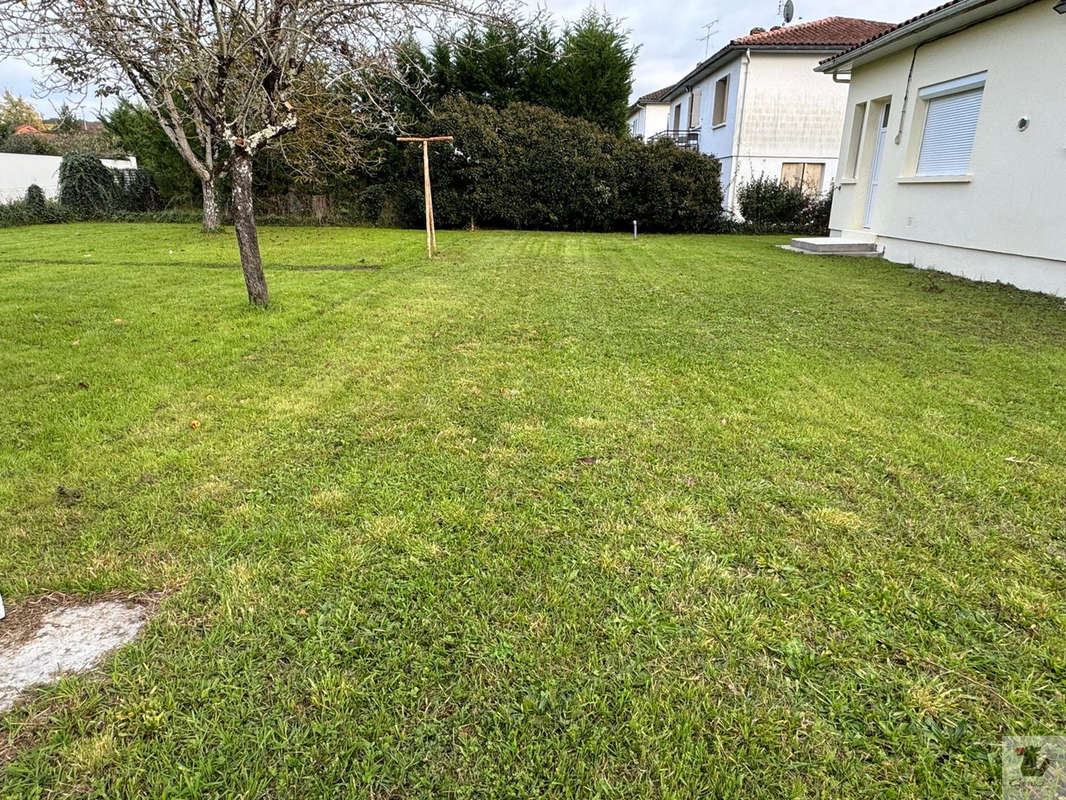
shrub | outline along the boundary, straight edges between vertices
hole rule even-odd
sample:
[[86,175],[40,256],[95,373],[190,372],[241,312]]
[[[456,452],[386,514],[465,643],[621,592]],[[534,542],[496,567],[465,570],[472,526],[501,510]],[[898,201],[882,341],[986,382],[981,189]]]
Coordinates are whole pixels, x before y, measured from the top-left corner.
[[148,172],[138,169],[111,169],[115,185],[115,207],[120,210],[134,212],[145,212],[156,211],[162,207],[162,200],[153,178]]
[[803,214],[803,232],[815,235],[828,235],[833,196],[833,191],[831,187],[825,194],[808,197],[808,202]]
[[798,225],[808,202],[807,196],[800,186],[772,178],[761,176],[743,185],[738,189],[737,198],[740,211],[746,222],[759,226],[781,226],[785,227]]
[[27,209],[27,205],[25,200],[0,203],[0,227],[8,227],[29,224],[33,221]]
[[[202,223],[202,211],[194,208],[175,208],[152,211],[117,211],[108,216],[109,220],[119,222],[145,222],[168,223]],[[263,220],[259,219],[259,223],[266,224]]]
[[[644,231],[717,231],[721,225],[720,166],[718,160],[666,144],[648,146],[635,140],[614,136],[589,121],[569,118],[545,108],[517,103],[500,110],[461,99],[442,102],[434,127],[454,134],[454,145],[435,148],[433,155],[435,209],[440,227],[498,227],[524,229],[599,231],[628,229],[636,218]],[[414,147],[405,152],[407,181],[388,187],[384,197],[379,192],[365,192],[361,202],[401,216],[407,224],[419,225],[422,211],[420,153]]]
[[832,202],[832,191],[822,195],[806,193],[802,188],[793,184],[761,176],[741,186],[737,194],[738,204],[745,221],[736,226],[739,231],[753,233],[799,233],[819,235],[828,233],[829,219]]
[[63,157],[59,172],[59,200],[62,205],[83,216],[92,217],[105,216],[114,210],[117,192],[116,183],[111,171],[96,157],[80,153],[72,153]]
[[27,189],[25,199],[27,210],[38,217],[43,217],[46,209],[46,199],[42,188],[36,184],[31,184]]
[[40,187],[32,186],[27,191],[26,199],[0,204],[0,227],[6,227],[45,223],[54,223],[70,221],[74,216],[54,201],[48,201],[40,191]]
[[648,145],[638,142],[626,143],[630,156],[626,169],[625,195],[627,199],[622,208],[628,224],[635,219],[643,230],[651,232],[683,232],[702,233],[721,232],[726,224],[721,206],[720,161],[689,150],[681,149],[668,140]]
[[47,155],[54,156],[61,154],[52,141],[41,136],[30,134],[21,134],[8,136],[0,146],[0,152],[16,154],[37,155]]

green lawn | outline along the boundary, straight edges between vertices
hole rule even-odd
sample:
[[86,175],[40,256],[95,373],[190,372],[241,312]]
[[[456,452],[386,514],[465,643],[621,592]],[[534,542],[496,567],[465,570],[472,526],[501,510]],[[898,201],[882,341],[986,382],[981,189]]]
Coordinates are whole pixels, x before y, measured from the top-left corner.
[[147,633],[98,672],[41,689],[0,719],[0,797],[137,798],[725,797],[948,798],[998,796],[1001,736],[1066,732],[1066,313],[1062,301],[866,260],[799,256],[775,249],[780,238],[611,236],[516,233],[441,233],[442,257],[427,263],[419,232],[268,227],[261,232],[273,304],[266,313],[248,309],[231,235],[203,237],[193,226],[96,224],[0,230],[0,588],[11,606],[40,593],[169,592]]

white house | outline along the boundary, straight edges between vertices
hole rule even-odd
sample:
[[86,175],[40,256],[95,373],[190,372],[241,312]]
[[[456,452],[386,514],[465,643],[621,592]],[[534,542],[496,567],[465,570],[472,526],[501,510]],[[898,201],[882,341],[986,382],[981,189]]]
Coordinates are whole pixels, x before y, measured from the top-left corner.
[[670,105],[668,135],[680,144],[720,158],[722,165],[723,205],[736,214],[736,191],[739,185],[761,175],[804,183],[813,192],[826,192],[835,176],[849,88],[813,71],[819,62],[893,27],[886,23],[842,17],[832,17],[768,30],[754,29],[750,35],[734,39],[678,82],[662,98]]
[[1066,2],[1059,0],[955,0],[900,24],[875,38],[826,61],[818,69],[840,81],[850,79],[846,135],[839,155],[842,161],[831,215],[831,232],[842,240],[874,242],[889,260],[1066,296]]
[[645,141],[659,134],[665,133],[667,129],[670,105],[661,99],[674,87],[670,86],[642,96],[628,109],[627,125],[632,136]]

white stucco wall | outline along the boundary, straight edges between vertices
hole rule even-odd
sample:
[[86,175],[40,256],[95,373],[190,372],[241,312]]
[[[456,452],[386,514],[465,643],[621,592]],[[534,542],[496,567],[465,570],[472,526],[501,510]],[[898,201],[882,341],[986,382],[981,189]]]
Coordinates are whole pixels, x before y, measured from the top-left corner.
[[636,138],[643,138],[645,129],[645,109],[641,106],[637,106],[628,116],[626,122],[630,135]]
[[[28,188],[33,183],[41,187],[47,197],[53,199],[58,195],[58,175],[62,157],[0,153],[0,203],[23,199]],[[137,166],[136,158],[131,157],[123,160],[102,159],[102,163],[107,167],[119,169],[131,169]]]
[[[1066,297],[1066,46],[1066,17],[1054,12],[1052,0],[1043,0],[919,48],[905,114],[903,101],[913,48],[855,68],[850,86],[849,109],[862,102],[874,103],[890,99],[892,103],[878,189],[868,232],[862,226],[870,181],[875,123],[868,117],[855,176],[840,178],[830,222],[833,232],[872,236],[884,246],[886,259],[985,280],[994,280]],[[987,75],[972,153],[968,182],[906,182],[915,172],[924,116],[918,92],[922,87],[985,71]],[[840,152],[842,159],[850,152],[851,110]],[[1017,122],[1023,116],[1032,117],[1028,131],[1018,131]]]
[[[717,157],[722,163],[721,181],[725,197],[731,180],[735,137],[735,125],[742,59],[739,54],[734,58],[721,64],[716,70],[692,85],[690,90],[672,100],[666,107],[665,121],[670,129],[674,128],[675,108],[681,106],[681,130],[688,128],[689,110],[695,91],[699,90],[701,94],[698,118],[700,152]],[[729,80],[725,122],[717,126],[712,125],[715,87],[717,81],[728,74]],[[729,206],[724,200],[723,205]]]
[[670,105],[665,103],[654,103],[645,106],[645,137],[653,136],[664,131],[669,127],[668,118]]
[[[824,163],[822,191],[827,191],[835,176],[849,87],[834,82],[831,77],[813,72],[813,68],[830,52],[756,52],[739,53],[692,87],[701,90],[700,128],[700,152],[718,157],[722,163],[723,206],[736,214],[736,191],[739,185],[761,175],[780,178],[783,164],[790,162]],[[729,79],[726,120],[718,126],[712,126],[715,86],[718,80],[728,74]],[[670,105],[682,104],[682,125],[686,122],[692,93],[685,93]],[[672,106],[667,117],[673,120]]]
[[726,202],[727,208],[734,208],[737,186],[761,175],[781,179],[783,164],[791,162],[824,164],[823,179],[819,191],[827,191],[835,179],[849,86],[834,82],[830,76],[813,72],[814,67],[830,53],[752,52],[750,63],[744,71],[741,89],[743,104],[737,127],[734,162]]
[[666,130],[668,126],[667,122],[670,105],[663,103],[654,103],[638,106],[636,111],[628,117],[627,121],[631,134],[635,137],[645,139]]

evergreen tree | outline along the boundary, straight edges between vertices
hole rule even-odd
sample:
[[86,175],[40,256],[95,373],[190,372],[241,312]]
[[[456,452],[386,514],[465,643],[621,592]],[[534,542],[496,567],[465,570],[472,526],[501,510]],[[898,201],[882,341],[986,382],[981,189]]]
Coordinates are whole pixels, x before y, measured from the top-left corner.
[[135,105],[123,99],[111,112],[101,118],[106,130],[118,140],[122,148],[137,157],[139,168],[151,174],[164,200],[183,205],[196,202],[200,194],[199,184],[195,174],[175,148],[151,112],[142,106]]
[[590,8],[582,16],[576,24],[568,28],[563,39],[561,55],[556,72],[558,93],[556,109],[565,115],[583,118],[598,123],[605,129],[620,135],[624,134],[628,99],[632,89],[632,77],[638,49],[630,43],[629,32],[607,13]]
[[501,109],[516,101],[547,107],[564,114],[594,122],[612,133],[623,135],[637,49],[630,44],[629,35],[608,13],[589,10],[559,38],[548,23],[532,26],[517,18],[483,27],[469,26],[456,39],[436,39],[424,52],[412,40],[404,60],[416,67],[426,85],[421,97],[428,108],[413,108],[409,98],[396,97],[395,106],[411,112],[413,120],[425,122],[428,111],[446,97],[459,97]]
[[527,57],[523,79],[522,99],[526,102],[558,110],[559,106],[556,82],[560,42],[548,25],[542,25],[531,33],[527,46]]

